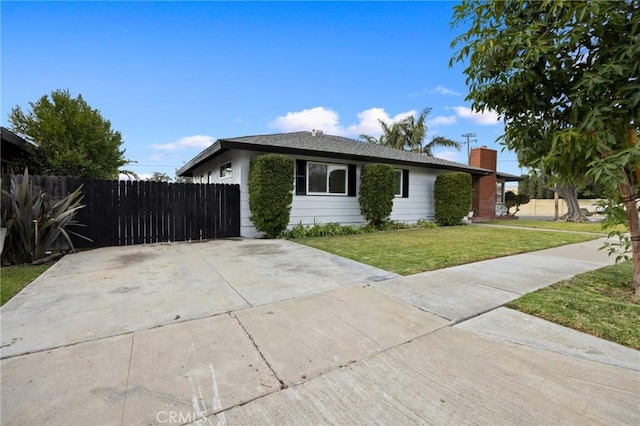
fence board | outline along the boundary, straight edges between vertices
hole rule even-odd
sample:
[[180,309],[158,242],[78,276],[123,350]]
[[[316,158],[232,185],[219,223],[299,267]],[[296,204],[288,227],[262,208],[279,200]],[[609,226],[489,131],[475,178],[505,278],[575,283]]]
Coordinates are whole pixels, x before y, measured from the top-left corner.
[[[76,221],[86,226],[70,229],[93,240],[91,242],[73,235],[74,245],[79,248],[114,246],[172,241],[197,241],[198,240],[240,236],[240,185],[218,184],[177,184],[154,182],[114,181],[87,179],[75,179],[70,177],[30,176],[33,185],[45,193],[50,202],[58,201],[82,186],[84,208],[78,211]],[[7,191],[10,176],[2,175],[2,186]],[[17,175],[18,181],[22,182],[23,176]]]

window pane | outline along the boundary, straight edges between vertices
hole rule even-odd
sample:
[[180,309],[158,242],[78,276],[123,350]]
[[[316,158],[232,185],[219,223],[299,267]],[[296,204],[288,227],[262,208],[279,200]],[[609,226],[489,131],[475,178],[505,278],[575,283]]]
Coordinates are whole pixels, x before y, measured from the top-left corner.
[[228,177],[232,176],[232,166],[231,161],[220,166],[220,177]]
[[499,203],[503,203],[504,201],[504,182],[498,182],[496,186],[496,202]]
[[329,193],[346,194],[346,179],[347,173],[346,168],[342,167],[332,167],[329,176]]
[[327,192],[327,166],[318,164],[308,164],[308,172],[309,192]]
[[395,178],[394,185],[394,194],[397,196],[402,196],[402,170],[394,170],[394,180]]

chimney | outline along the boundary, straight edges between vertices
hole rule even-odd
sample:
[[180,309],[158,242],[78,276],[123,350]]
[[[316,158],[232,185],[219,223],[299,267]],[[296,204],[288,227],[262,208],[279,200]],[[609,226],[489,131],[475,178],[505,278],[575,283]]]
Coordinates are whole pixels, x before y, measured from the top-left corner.
[[474,177],[473,183],[474,189],[473,209],[477,212],[478,216],[482,220],[489,220],[495,218],[496,198],[496,186],[497,182],[496,177],[497,155],[497,151],[490,149],[485,146],[472,149],[469,163],[471,166],[490,170],[494,172],[488,176]]

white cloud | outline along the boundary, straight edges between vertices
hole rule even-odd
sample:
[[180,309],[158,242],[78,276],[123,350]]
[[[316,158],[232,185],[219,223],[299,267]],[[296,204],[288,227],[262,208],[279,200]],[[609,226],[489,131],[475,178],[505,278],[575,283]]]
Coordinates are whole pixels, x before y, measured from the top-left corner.
[[479,125],[494,125],[499,124],[500,120],[499,116],[496,112],[491,110],[487,110],[483,112],[475,112],[467,107],[461,106],[457,106],[452,108],[456,113],[459,117],[463,118],[468,119]]
[[358,123],[345,126],[341,125],[338,113],[322,106],[296,112],[289,112],[284,116],[279,116],[268,125],[280,131],[286,132],[301,131],[310,131],[313,129],[319,129],[328,134],[347,136],[357,136],[361,134],[368,134],[374,136],[378,136],[381,132],[379,120],[390,123],[417,113],[413,110],[401,113],[392,117],[382,108],[375,107],[363,111],[357,114],[358,119]]
[[345,134],[350,135],[356,135],[365,134],[377,137],[382,133],[379,120],[389,124],[407,117],[416,114],[415,110],[400,113],[391,118],[383,108],[374,107],[356,114],[360,123],[351,125],[346,128]]
[[154,149],[170,151],[176,150],[191,149],[193,148],[198,149],[203,149],[209,146],[214,143],[215,139],[213,137],[205,135],[195,135],[191,136],[183,137],[177,141],[171,143],[163,144],[156,144],[150,146]]
[[453,151],[445,151],[438,153],[434,154],[434,158],[435,157],[446,160],[455,162],[459,162],[458,155],[460,153]]
[[155,162],[159,162],[164,160],[166,156],[163,154],[158,153],[154,153],[149,156],[150,161]]
[[455,124],[457,120],[457,116],[437,116],[432,119],[428,119],[426,123],[428,127],[436,127],[440,125],[448,125]]
[[438,85],[437,87],[430,91],[430,93],[437,93],[446,96],[462,96],[462,93],[456,91],[452,89],[447,88],[443,86]]
[[318,129],[322,130],[326,133],[335,135],[344,133],[339,124],[339,117],[337,113],[330,109],[321,106],[310,109],[306,109],[298,112],[289,112],[284,116],[280,116],[268,124],[272,127],[284,132],[307,131],[314,129]]

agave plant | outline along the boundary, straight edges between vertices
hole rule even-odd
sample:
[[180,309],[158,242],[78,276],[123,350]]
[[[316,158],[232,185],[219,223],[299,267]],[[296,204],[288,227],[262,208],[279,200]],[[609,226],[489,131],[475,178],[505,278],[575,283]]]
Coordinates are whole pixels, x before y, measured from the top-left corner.
[[11,175],[9,191],[2,190],[3,205],[3,220],[7,228],[7,234],[4,246],[4,257],[13,264],[20,264],[34,261],[43,257],[48,249],[62,236],[72,250],[73,246],[70,234],[86,238],[66,228],[72,225],[79,225],[75,219],[78,210],[84,207],[81,203],[82,197],[82,186],[56,203],[48,199],[46,194],[32,184],[27,169],[24,174],[21,182],[16,175]]

